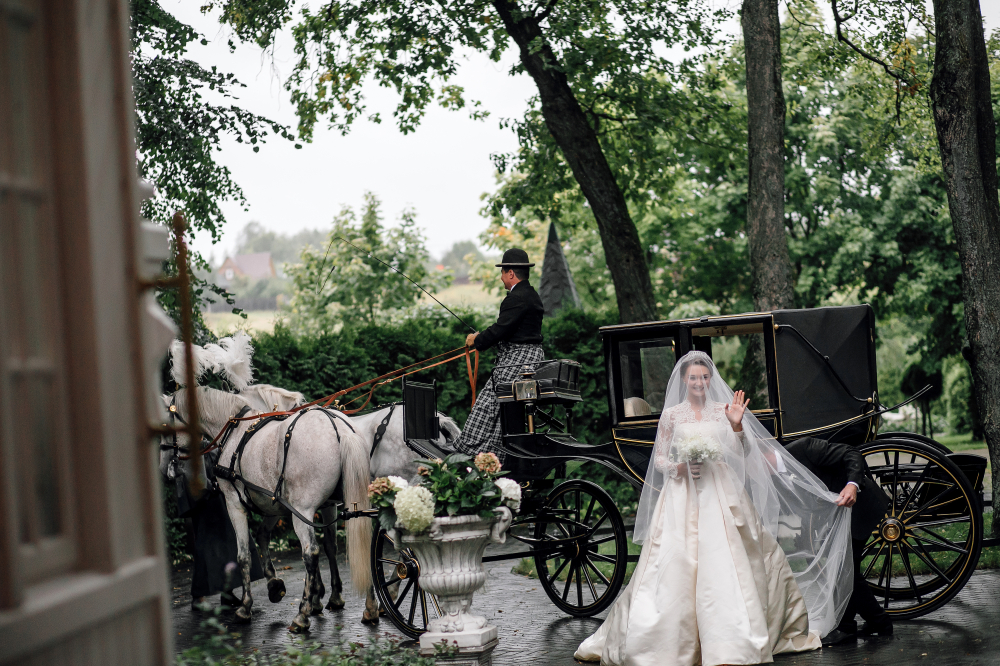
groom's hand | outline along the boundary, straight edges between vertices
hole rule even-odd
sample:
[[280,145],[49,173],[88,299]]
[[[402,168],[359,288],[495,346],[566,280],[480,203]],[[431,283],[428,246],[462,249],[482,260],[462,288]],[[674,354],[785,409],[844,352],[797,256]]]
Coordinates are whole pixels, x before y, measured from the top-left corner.
[[855,485],[849,482],[841,492],[836,503],[838,506],[851,507],[856,503],[857,495],[857,489]]

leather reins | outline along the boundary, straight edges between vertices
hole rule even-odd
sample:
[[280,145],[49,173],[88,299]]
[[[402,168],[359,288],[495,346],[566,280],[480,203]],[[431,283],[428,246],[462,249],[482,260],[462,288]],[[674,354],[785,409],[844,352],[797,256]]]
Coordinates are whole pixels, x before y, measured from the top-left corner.
[[[472,397],[471,402],[474,407],[476,399],[476,387],[479,370],[479,357],[478,350],[465,347],[459,347],[397,369],[361,383],[286,411],[274,411],[246,416],[244,411],[230,418],[227,423],[202,451],[202,455],[223,446],[228,436],[240,421],[268,419],[272,417],[287,416],[318,406],[329,409],[333,403],[333,408],[346,415],[353,415],[364,409],[370,402],[377,388],[408,376],[460,359],[465,358]],[[364,397],[364,402],[359,408],[345,409],[334,404],[339,397],[370,385],[369,391],[348,402],[344,407]],[[175,431],[172,446],[161,445],[161,449],[172,448],[179,459],[190,458],[178,455],[177,451],[185,448],[177,445],[177,436]],[[169,410],[172,417],[186,425],[172,400]],[[457,352],[462,352],[428,365],[423,364]],[[471,356],[475,357],[474,363]]]

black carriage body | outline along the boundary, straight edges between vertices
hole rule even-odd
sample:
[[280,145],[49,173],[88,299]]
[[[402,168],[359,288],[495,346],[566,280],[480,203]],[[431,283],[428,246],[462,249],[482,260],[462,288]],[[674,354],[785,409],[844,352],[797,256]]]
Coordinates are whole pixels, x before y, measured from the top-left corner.
[[[713,355],[713,347],[733,336],[759,335],[764,348],[768,403],[752,410],[758,419],[784,445],[802,436],[816,436],[857,445],[872,440],[876,433],[876,417],[864,418],[878,404],[875,347],[875,317],[869,305],[861,305],[754,313],[602,327],[612,443],[595,445],[580,443],[564,432],[530,432],[525,418],[525,401],[518,400],[511,385],[498,387],[504,447],[512,454],[507,465],[515,479],[530,481],[542,478],[557,465],[568,460],[589,460],[608,466],[639,488],[648,464],[669,377],[677,360],[692,349]],[[551,394],[531,401],[539,408],[560,404],[571,406],[572,401]]]
[[[890,499],[889,511],[867,541],[862,556],[863,574],[888,612],[898,618],[919,617],[947,603],[963,587],[977,564],[983,543],[982,486],[986,463],[980,455],[952,454],[940,444],[911,433],[877,434],[879,401],[875,347],[875,316],[869,305],[750,313],[602,327],[612,441],[601,444],[581,443],[571,435],[571,412],[582,400],[578,385],[579,363],[561,359],[528,366],[519,381],[497,387],[503,447],[508,453],[504,468],[523,488],[521,512],[516,524],[523,531],[533,525],[531,536],[513,535],[532,548],[528,551],[488,556],[486,561],[532,556],[544,590],[556,605],[571,615],[592,615],[608,607],[622,585],[626,564],[638,556],[627,555],[623,518],[606,492],[588,480],[570,479],[556,485],[561,466],[570,461],[589,461],[609,467],[639,490],[647,469],[670,375],[678,359],[693,349],[708,353],[733,384],[734,362],[742,362],[746,346],[733,338],[756,335],[765,355],[766,397],[751,407],[758,420],[782,445],[808,435],[858,446],[875,480]],[[425,456],[445,455],[429,442],[437,433],[434,385],[406,382],[403,393],[406,406],[405,435],[410,446]],[[378,557],[386,535],[381,530],[372,545],[379,600],[399,607],[389,592],[389,583],[402,577],[397,561]],[[415,600],[407,618],[388,615],[407,635],[416,636],[424,629],[414,621]],[[397,573],[379,578],[387,561]],[[557,408],[566,408],[564,420],[557,418]],[[597,565],[612,567],[603,573]]]

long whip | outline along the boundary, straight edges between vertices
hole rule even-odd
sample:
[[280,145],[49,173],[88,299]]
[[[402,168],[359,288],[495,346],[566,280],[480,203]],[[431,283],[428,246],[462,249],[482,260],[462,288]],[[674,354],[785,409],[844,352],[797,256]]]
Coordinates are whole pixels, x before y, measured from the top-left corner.
[[[339,240],[349,245],[369,258],[374,260],[398,274],[414,285],[438,304],[464,325],[471,331],[476,333],[476,329],[469,324],[436,298],[424,288],[401,271],[351,242],[339,236],[331,237],[331,246],[333,240]],[[321,294],[330,276],[336,267],[332,267],[320,289]],[[329,254],[329,245],[327,251],[327,257]],[[324,264],[327,258],[324,257]]]

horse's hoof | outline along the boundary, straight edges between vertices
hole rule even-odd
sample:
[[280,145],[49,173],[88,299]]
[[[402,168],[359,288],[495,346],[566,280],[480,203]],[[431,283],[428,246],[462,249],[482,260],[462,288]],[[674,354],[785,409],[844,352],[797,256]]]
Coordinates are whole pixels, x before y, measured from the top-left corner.
[[234,618],[234,622],[238,624],[250,624],[252,617],[252,612],[248,609],[241,606],[236,611]]
[[317,601],[312,604],[312,610],[310,611],[310,615],[317,616],[323,614],[323,609],[321,601]]
[[372,614],[366,609],[363,614],[362,623],[367,625],[370,624],[378,624],[380,619],[378,612]]
[[335,611],[342,610],[345,606],[345,602],[341,595],[334,594],[329,600],[325,608],[329,611]]
[[280,579],[276,578],[267,582],[268,595],[269,601],[273,603],[279,603],[286,593],[284,582]]
[[301,613],[293,619],[292,624],[289,625],[288,630],[291,633],[301,634],[309,632],[309,621],[307,617]]
[[240,606],[242,602],[240,598],[236,596],[230,591],[223,591],[220,596],[220,604],[234,608]]

